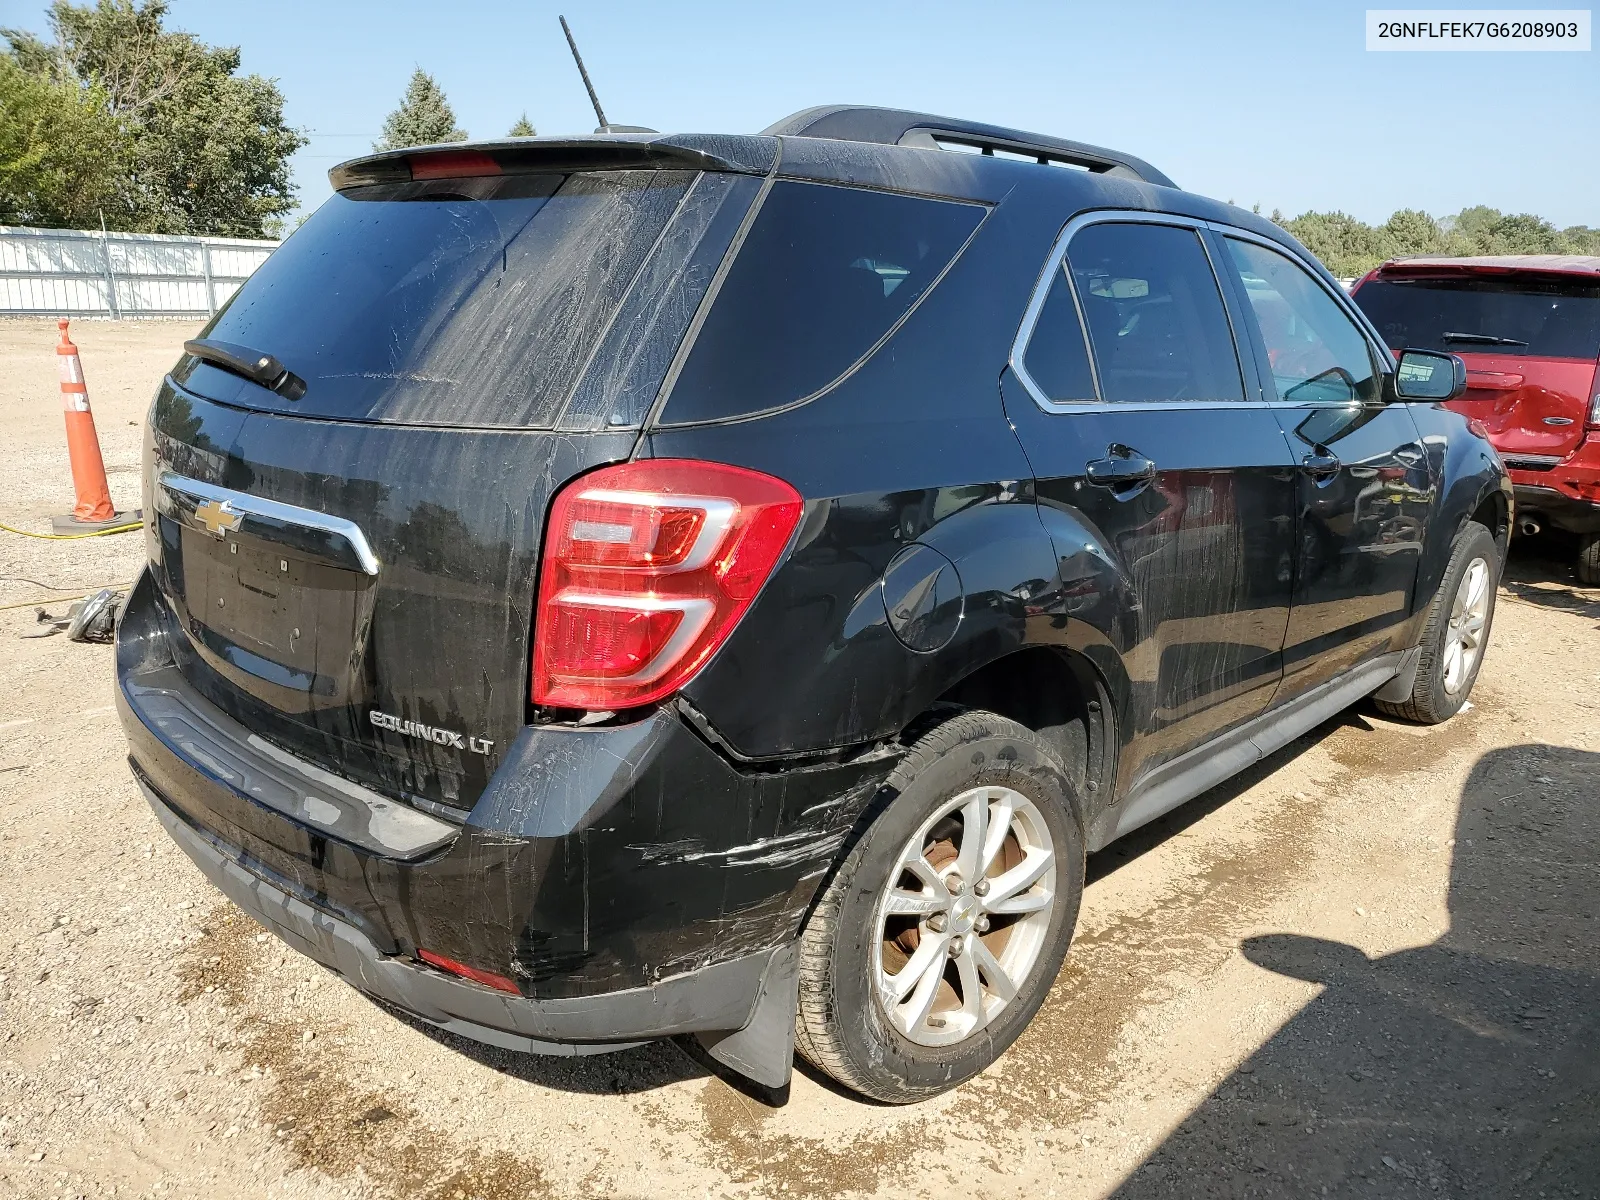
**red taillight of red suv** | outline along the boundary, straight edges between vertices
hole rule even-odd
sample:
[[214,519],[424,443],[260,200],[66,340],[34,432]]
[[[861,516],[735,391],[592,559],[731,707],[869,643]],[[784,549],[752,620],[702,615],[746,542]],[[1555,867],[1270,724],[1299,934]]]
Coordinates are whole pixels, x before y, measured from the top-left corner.
[[536,614],[531,694],[534,704],[599,711],[623,709],[654,702],[680,689],[724,642],[776,566],[802,514],[802,497],[783,480],[747,469],[697,460],[662,459],[631,462],[601,469],[570,484],[555,498],[547,531]]

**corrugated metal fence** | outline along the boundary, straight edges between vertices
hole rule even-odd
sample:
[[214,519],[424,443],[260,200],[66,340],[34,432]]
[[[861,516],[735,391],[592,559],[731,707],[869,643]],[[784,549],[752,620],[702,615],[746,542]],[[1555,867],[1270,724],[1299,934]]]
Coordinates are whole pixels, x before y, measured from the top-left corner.
[[203,317],[215,312],[280,243],[273,241],[47,229],[0,226],[0,315],[139,317]]

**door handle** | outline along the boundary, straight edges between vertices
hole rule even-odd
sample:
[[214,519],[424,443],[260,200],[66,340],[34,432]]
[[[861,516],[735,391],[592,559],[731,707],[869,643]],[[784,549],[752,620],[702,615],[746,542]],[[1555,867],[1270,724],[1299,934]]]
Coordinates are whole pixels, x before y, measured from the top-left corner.
[[1324,449],[1320,449],[1306,454],[1301,461],[1301,468],[1320,481],[1325,481],[1337,473],[1343,465],[1338,457]]
[[1157,472],[1156,463],[1132,448],[1118,444],[1114,444],[1108,448],[1108,457],[1088,462],[1085,468],[1088,481],[1097,486],[1119,489],[1145,484],[1155,479]]

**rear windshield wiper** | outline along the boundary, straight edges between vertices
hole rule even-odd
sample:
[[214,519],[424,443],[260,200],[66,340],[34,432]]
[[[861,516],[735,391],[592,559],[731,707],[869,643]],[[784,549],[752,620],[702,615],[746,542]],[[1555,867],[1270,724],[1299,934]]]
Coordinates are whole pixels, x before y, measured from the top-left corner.
[[1443,341],[1452,342],[1465,342],[1490,345],[1527,346],[1528,341],[1480,333],[1446,332],[1441,335]]
[[290,401],[297,401],[305,395],[306,387],[304,380],[291,372],[275,357],[236,343],[210,339],[195,339],[184,342],[184,349],[190,355],[256,383],[283,396]]

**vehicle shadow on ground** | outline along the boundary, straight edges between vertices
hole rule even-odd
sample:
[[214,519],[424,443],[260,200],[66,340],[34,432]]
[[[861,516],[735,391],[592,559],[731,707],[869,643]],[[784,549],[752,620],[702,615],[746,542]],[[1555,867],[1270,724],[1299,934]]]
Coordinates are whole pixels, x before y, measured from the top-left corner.
[[1431,945],[1370,958],[1355,946],[1287,933],[1250,938],[1241,949],[1257,966],[1320,985],[1323,991],[1205,1100],[1114,1194],[1122,1200],[1200,1196],[1590,1197],[1600,1195],[1600,868],[1594,849],[1600,841],[1600,754],[1543,744],[1492,750],[1476,763],[1462,793],[1449,887],[1450,930]]
[[510,1078],[544,1088],[590,1095],[630,1094],[654,1091],[672,1084],[708,1077],[712,1072],[670,1042],[664,1041],[610,1053],[569,1056],[536,1055],[500,1048],[454,1035],[400,1010],[374,1001],[396,1020],[407,1025],[446,1048]]
[[1574,537],[1555,531],[1531,537],[1518,537],[1513,540],[1502,583],[1503,588],[1516,601],[1573,613],[1585,618],[1600,620],[1600,600],[1591,589],[1587,595],[1577,584],[1575,565],[1578,541]]

